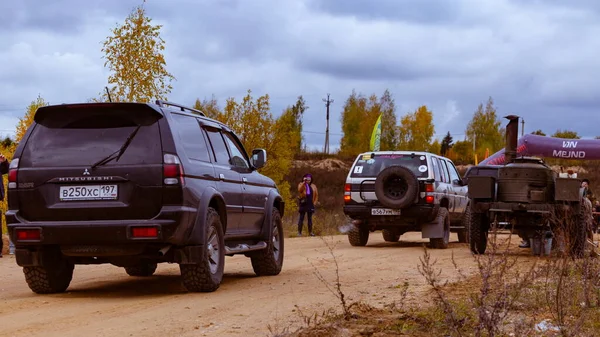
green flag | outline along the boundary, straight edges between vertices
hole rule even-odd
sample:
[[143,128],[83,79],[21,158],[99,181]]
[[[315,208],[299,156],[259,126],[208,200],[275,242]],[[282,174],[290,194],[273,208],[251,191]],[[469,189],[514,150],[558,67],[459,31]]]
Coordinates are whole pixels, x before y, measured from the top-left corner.
[[382,117],[381,113],[377,120],[372,133],[370,144],[370,150],[373,151],[379,151],[380,149],[381,126],[381,115]]

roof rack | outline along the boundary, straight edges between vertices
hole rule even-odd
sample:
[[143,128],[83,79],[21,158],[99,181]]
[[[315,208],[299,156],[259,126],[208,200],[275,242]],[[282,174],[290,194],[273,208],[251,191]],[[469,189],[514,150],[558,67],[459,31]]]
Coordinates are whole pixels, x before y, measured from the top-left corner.
[[175,103],[167,101],[161,100],[156,100],[156,104],[162,108],[163,107],[167,106],[171,106],[179,108],[183,112],[187,110],[194,113],[198,114],[202,116],[206,116],[202,111],[192,108]]

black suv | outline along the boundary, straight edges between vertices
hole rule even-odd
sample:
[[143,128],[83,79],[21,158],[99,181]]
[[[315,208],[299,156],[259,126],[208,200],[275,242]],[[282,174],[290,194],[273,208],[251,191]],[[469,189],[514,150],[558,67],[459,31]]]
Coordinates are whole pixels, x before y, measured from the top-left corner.
[[226,125],[206,117],[199,111],[169,102],[157,100],[155,104],[135,103],[97,103],[56,105],[39,108],[30,127],[16,149],[8,174],[8,209],[6,216],[10,236],[16,247],[16,263],[22,267],[29,287],[36,293],[64,292],[70,284],[75,264],[111,264],[123,267],[131,276],[151,276],[160,262],[179,263],[184,286],[191,292],[215,291],[222,281],[225,255],[243,254],[250,258],[256,275],[278,275],[282,269],[284,246],[281,218],[284,212],[284,203],[274,182],[256,171],[266,164],[266,150],[254,150],[250,159],[238,138]]
[[402,234],[412,231],[422,232],[422,238],[429,238],[432,248],[447,249],[449,242],[450,232],[457,232],[460,243],[468,241],[466,226],[469,216],[467,189],[451,159],[426,152],[404,151],[381,151],[361,153],[356,159],[347,176],[344,195],[344,213],[353,220],[353,226],[347,235],[352,246],[366,246],[370,231],[382,230],[384,241],[397,242]]

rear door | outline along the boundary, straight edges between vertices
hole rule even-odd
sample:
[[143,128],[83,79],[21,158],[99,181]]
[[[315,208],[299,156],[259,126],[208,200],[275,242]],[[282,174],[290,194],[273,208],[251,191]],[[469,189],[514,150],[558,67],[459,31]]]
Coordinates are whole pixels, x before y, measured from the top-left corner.
[[217,180],[217,190],[221,192],[225,200],[227,212],[227,232],[240,232],[239,226],[243,213],[243,198],[242,179],[240,174],[231,163],[231,158],[224,140],[220,129],[207,126],[203,127],[206,130],[211,146],[214,158],[214,167]]
[[[35,124],[20,156],[17,194],[20,206],[20,215],[30,221],[58,221],[136,219],[150,219],[160,212],[162,199],[162,151],[158,121],[164,117],[150,106],[143,104],[119,104],[69,105],[42,108],[35,114]],[[119,158],[93,168],[94,164],[117,153],[133,134],[130,143]]]
[[[378,200],[375,191],[375,182],[377,177],[381,171],[388,167],[396,165],[404,166],[414,173],[417,178],[427,178],[429,174],[427,170],[427,160],[425,156],[414,156],[410,154],[398,153],[388,153],[384,154],[364,154],[359,157],[351,169],[350,178],[352,183],[351,188],[351,198],[356,202],[365,202]],[[422,170],[423,166],[426,170]]]

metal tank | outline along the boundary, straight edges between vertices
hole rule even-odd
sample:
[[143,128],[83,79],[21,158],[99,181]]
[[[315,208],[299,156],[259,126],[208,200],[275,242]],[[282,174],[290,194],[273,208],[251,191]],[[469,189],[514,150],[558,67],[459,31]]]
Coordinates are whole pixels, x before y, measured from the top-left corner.
[[[482,255],[486,249],[488,232],[493,229],[499,218],[508,219],[514,229],[523,239],[538,239],[540,235],[548,235],[548,233],[566,233],[565,241],[569,241],[569,252],[575,256],[582,256],[585,244],[585,226],[580,205],[583,199],[579,186],[579,180],[560,177],[540,158],[530,157],[517,157],[518,125],[519,117],[514,115],[504,117],[509,120],[506,130],[504,157],[504,165],[498,169],[498,177],[473,176],[469,178],[468,185],[470,199],[470,220],[469,227],[471,252]],[[576,223],[568,228],[566,223]]]

